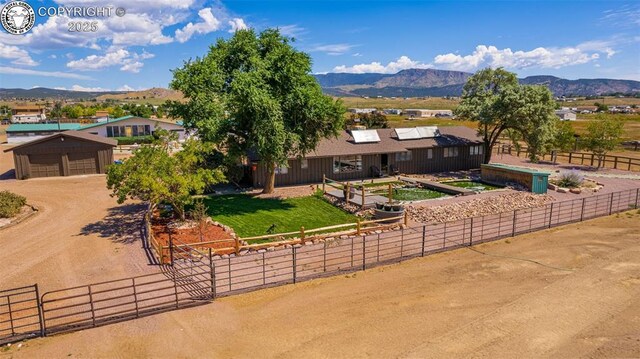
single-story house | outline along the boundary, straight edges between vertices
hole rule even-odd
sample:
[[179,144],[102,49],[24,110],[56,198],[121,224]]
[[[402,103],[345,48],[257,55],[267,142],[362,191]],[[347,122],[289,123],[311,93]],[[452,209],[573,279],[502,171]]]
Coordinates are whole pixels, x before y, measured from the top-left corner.
[[[483,161],[483,143],[476,130],[461,126],[442,127],[424,126],[408,128],[342,131],[337,137],[322,140],[315,151],[309,153],[303,158],[289,158],[287,166],[276,168],[275,186],[322,182],[323,175],[329,178],[342,181],[376,177],[375,169],[386,174],[400,173],[411,174],[429,173],[479,168]],[[250,181],[254,187],[262,187],[268,169],[252,153],[249,157],[250,165]]]
[[105,173],[107,165],[113,163],[113,149],[116,145],[116,141],[99,136],[72,130],[68,130],[37,139],[6,150],[5,152],[13,151],[16,179],[24,179],[38,177],[68,176],[101,173]]
[[556,110],[555,113],[559,118],[561,120],[566,121],[564,120],[571,121],[576,120],[576,114],[570,110]]
[[182,142],[190,136],[185,130],[184,126],[179,121],[178,123],[160,119],[151,119],[133,116],[125,116],[114,119],[110,119],[105,122],[96,123],[82,126],[78,131],[86,132],[92,134],[104,137],[133,137],[151,135],[156,125],[168,131],[178,133],[178,141]]
[[31,124],[27,123],[21,124],[12,124],[6,129],[7,141],[10,144],[30,142],[59,132],[71,130],[78,130],[82,125],[78,123],[55,123],[51,124],[35,123]]
[[418,118],[437,117],[453,117],[453,110],[442,110],[420,109],[407,109],[403,111],[405,116],[410,117]]
[[62,131],[75,130],[104,137],[132,137],[150,135],[152,134],[156,125],[166,130],[178,133],[178,140],[182,142],[189,137],[189,136],[181,122],[174,122],[158,119],[150,119],[139,117],[129,116],[125,116],[115,119],[110,119],[105,122],[86,124],[75,123],[31,124],[12,124],[6,130],[8,143],[20,143],[32,141]]

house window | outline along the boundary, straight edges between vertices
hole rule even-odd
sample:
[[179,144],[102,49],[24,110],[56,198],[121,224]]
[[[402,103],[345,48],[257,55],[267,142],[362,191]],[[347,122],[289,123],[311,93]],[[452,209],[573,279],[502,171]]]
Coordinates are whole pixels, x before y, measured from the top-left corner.
[[458,155],[458,148],[456,147],[447,147],[445,148],[444,149],[444,157],[457,157]]
[[306,159],[301,159],[301,169],[307,169],[308,167],[308,160]]
[[277,175],[281,175],[289,173],[288,172],[288,168],[285,164],[284,166],[276,166],[275,170],[275,174]]
[[113,129],[112,126],[106,126],[106,129],[107,137],[114,137],[113,133]]
[[428,149],[427,152],[427,159],[432,159],[433,157],[433,149]]
[[483,153],[483,146],[481,145],[477,145],[475,146],[471,146],[470,149],[470,155],[482,155]]
[[362,155],[355,155],[353,156],[337,156],[333,158],[333,173],[357,172],[362,170]]
[[412,157],[412,155],[411,151],[407,151],[405,152],[400,152],[395,155],[396,162],[405,161],[410,161]]

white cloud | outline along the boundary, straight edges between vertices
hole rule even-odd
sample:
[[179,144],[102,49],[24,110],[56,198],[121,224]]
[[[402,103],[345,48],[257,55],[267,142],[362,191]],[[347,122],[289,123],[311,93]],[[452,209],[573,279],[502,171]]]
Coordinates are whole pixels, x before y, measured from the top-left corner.
[[0,73],[12,75],[21,75],[38,76],[49,77],[64,78],[84,80],[92,80],[94,79],[88,76],[71,73],[62,72],[58,71],[42,71],[26,69],[9,67],[4,66],[0,66]]
[[340,43],[341,44],[336,44],[316,45],[309,50],[312,52],[323,52],[327,54],[332,56],[341,55],[351,50],[355,45]]
[[396,60],[384,65],[379,62],[373,62],[366,64],[360,64],[352,66],[341,65],[334,68],[332,72],[345,73],[396,73],[404,69],[417,68],[424,69],[434,67],[430,64],[426,64],[419,61],[415,61],[406,56],[402,56]]
[[286,25],[278,27],[279,30],[282,35],[295,38],[300,36],[305,33],[306,33],[306,29],[294,24],[290,25]]
[[228,24],[232,27],[229,31],[230,33],[234,33],[239,30],[243,30],[248,29],[248,27],[242,18],[234,18],[230,20],[229,19]]
[[109,52],[104,55],[90,55],[85,58],[68,62],[66,66],[72,69],[83,71],[99,70],[101,69],[119,65],[121,71],[136,73],[138,73],[144,64],[140,60],[148,59],[154,57],[154,55],[146,52],[141,53],[143,54],[131,53],[124,49],[116,49],[111,52]]
[[48,58],[52,59],[56,59],[57,57],[57,55],[53,54],[51,55],[49,55]]
[[434,60],[434,64],[443,66],[449,69],[467,71],[476,69],[484,66],[512,68],[513,69],[521,69],[537,67],[540,68],[558,68],[587,63],[600,58],[600,53],[606,53],[608,57],[612,56],[616,52],[611,49],[595,49],[592,44],[586,43],[574,47],[550,48],[539,47],[529,51],[512,51],[510,48],[500,49],[494,46],[478,45],[472,53],[464,56],[451,53],[436,56]]
[[100,87],[85,87],[75,84],[77,85],[73,85],[70,90],[74,91],[89,92],[106,92],[111,91],[111,90]]
[[195,24],[191,22],[181,29],[176,30],[175,35],[176,40],[182,43],[186,42],[195,34],[206,34],[215,31],[219,29],[221,25],[220,21],[214,16],[210,8],[204,8],[199,11],[198,14],[202,21]]
[[[640,6],[634,5],[624,5],[619,8],[604,11],[601,20],[604,24],[620,27],[636,27],[640,26]],[[614,4],[616,2],[611,2]]]
[[35,66],[39,64],[31,58],[27,51],[23,50],[16,46],[6,45],[0,42],[0,58],[12,60],[11,62],[16,65]]
[[126,84],[122,86],[117,89],[117,91],[134,91],[135,89],[131,87]]
[[355,53],[351,56],[355,57],[359,57],[364,56],[360,53]]

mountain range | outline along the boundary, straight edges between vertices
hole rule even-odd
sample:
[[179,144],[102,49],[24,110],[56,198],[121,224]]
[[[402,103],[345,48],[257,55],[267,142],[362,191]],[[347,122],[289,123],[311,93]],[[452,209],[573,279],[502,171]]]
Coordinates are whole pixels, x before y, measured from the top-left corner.
[[[465,72],[430,69],[407,69],[394,74],[370,73],[359,74],[347,73],[330,73],[314,75],[326,94],[340,97],[345,96],[421,97],[426,96],[460,96],[465,82],[473,74]],[[131,99],[178,99],[183,98],[179,92],[161,88],[155,88],[139,91],[86,92],[37,87],[30,89],[15,88],[9,89],[0,88],[0,99],[57,99],[88,100],[96,98],[100,100],[111,98],[116,100]],[[551,76],[530,76],[518,80],[523,84],[534,84],[547,86],[557,96],[592,96],[610,94],[630,94],[640,92],[640,81],[608,79],[587,79],[569,80]]]
[[[315,76],[325,93],[337,96],[371,96],[398,97],[445,96],[460,96],[465,82],[472,74],[464,72],[430,69],[407,69],[394,74],[368,73],[364,74],[338,73],[316,74]],[[551,76],[530,76],[518,80],[523,84],[530,84],[545,85],[557,96],[590,96],[617,93],[629,93],[640,92],[640,82],[631,80],[599,79],[587,79],[569,80]]]

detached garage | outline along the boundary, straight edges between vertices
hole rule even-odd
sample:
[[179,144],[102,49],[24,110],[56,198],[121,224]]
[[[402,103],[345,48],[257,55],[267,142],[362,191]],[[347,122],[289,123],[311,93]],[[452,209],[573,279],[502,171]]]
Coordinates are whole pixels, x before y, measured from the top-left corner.
[[110,139],[99,136],[77,131],[66,131],[19,145],[4,152],[13,151],[16,179],[23,179],[39,177],[69,176],[89,174],[105,173],[107,165],[113,163],[113,149],[117,144],[115,140]]

